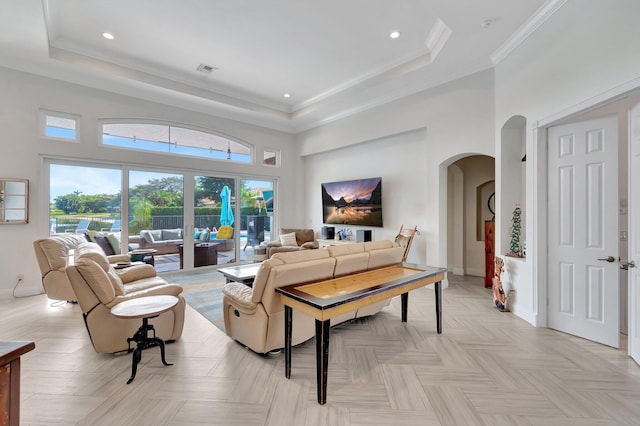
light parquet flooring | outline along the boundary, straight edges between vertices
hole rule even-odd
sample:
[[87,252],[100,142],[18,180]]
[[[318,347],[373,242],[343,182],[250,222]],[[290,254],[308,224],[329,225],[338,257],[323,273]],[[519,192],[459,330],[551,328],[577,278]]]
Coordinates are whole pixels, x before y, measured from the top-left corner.
[[501,313],[491,306],[491,289],[483,289],[481,279],[450,276],[450,286],[443,290],[443,334],[436,335],[433,288],[418,289],[409,295],[409,323],[401,323],[399,297],[377,315],[333,328],[331,332],[327,405],[318,406],[316,398],[315,349],[313,340],[293,348],[291,380],[284,378],[284,355],[260,356],[235,343],[188,306],[183,336],[178,342],[167,345],[167,358],[174,366],[162,366],[157,347],[144,351],[135,382],[125,385],[130,373],[131,355],[96,354],[91,347],[77,304],[54,305],[43,295],[0,302],[0,340],[35,340],[37,348],[22,358],[21,423],[27,425],[81,424],[86,425],[298,425],[302,426],[449,425],[640,425],[640,370],[623,349],[617,350],[544,328],[535,328],[509,313]]

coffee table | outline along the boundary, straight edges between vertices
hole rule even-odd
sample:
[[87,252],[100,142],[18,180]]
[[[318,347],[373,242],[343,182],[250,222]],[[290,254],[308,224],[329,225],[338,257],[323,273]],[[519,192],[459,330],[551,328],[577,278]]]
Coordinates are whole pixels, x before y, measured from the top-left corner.
[[155,260],[154,256],[158,251],[155,249],[135,249],[130,252],[132,262],[136,261],[140,261],[155,267]]
[[217,269],[226,279],[226,283],[234,281],[245,284],[245,285],[252,286],[254,280],[261,263],[253,263],[223,268]]
[[[208,266],[217,264],[218,250],[219,243],[194,243],[194,267]],[[180,265],[180,269],[183,269],[183,255],[184,247],[181,243],[179,246]]]

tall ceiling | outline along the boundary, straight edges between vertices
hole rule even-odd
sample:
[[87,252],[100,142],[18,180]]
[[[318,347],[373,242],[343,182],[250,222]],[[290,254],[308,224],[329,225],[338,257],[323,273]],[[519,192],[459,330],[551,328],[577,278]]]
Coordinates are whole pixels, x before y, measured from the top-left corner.
[[[32,73],[257,124],[289,132],[299,132],[467,75],[494,66],[495,60],[519,42],[564,0],[331,0],[314,1],[288,0],[0,0],[0,65]],[[102,32],[113,33],[114,40],[104,39]],[[398,30],[400,37],[393,39],[388,36]],[[211,69],[206,72],[198,71],[201,66]]]

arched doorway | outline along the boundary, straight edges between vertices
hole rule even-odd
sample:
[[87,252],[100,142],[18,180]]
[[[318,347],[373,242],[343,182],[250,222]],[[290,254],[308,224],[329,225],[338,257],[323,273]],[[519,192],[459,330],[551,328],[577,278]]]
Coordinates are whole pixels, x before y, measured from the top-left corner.
[[446,251],[447,267],[451,273],[458,275],[469,275],[481,277],[485,277],[485,255],[484,222],[491,219],[493,215],[489,208],[489,199],[495,190],[495,159],[489,156],[474,154],[468,154],[450,160],[446,170],[447,201],[446,206]]

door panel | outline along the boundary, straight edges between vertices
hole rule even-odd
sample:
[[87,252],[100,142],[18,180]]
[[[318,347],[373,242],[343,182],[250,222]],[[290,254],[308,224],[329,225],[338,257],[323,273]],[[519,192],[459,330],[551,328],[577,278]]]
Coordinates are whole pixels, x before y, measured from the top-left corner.
[[629,249],[629,261],[634,261],[637,267],[630,267],[628,271],[629,313],[629,351],[632,358],[640,365],[640,273],[637,265],[640,265],[640,197],[636,187],[640,181],[640,105],[636,105],[630,112],[629,179],[629,229],[628,233]]
[[548,287],[549,307],[549,327],[615,347],[619,346],[618,289],[618,263],[601,260],[611,256],[617,260],[618,254],[618,226],[617,117],[594,120],[549,128],[548,160],[549,174],[548,185],[549,255],[548,259],[549,271]]

